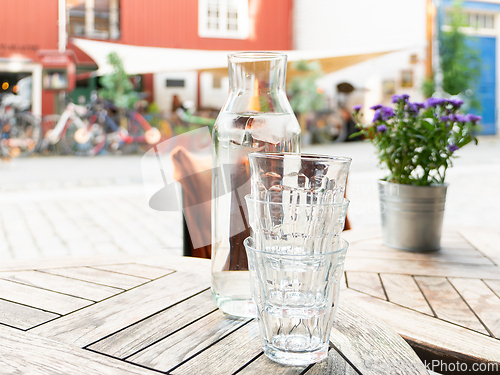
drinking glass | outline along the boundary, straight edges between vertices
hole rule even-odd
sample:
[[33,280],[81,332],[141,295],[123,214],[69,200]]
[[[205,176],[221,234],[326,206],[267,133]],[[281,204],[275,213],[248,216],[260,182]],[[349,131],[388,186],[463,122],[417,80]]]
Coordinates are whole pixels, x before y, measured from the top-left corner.
[[351,158],[338,156],[333,156],[279,152],[273,152],[257,153],[253,152],[248,154],[251,173],[251,194],[252,198],[264,201],[276,201],[283,202],[309,204],[332,203],[343,202],[348,172],[351,162]]
[[324,253],[332,251],[332,247],[338,244],[339,237],[344,227],[346,214],[349,202],[346,198],[340,203],[307,204],[301,203],[289,203],[287,198],[283,203],[283,194],[273,196],[277,201],[271,202],[254,199],[249,195],[245,197],[248,209],[248,219],[256,248],[262,250],[296,254]]
[[343,239],[333,251],[313,254],[300,254],[278,253],[273,251],[257,250],[253,237],[249,237],[244,241],[249,263],[252,295],[257,308],[257,316],[264,353],[272,360],[287,365],[306,365],[320,361],[328,356],[329,338],[338,304],[340,284],[348,243]]

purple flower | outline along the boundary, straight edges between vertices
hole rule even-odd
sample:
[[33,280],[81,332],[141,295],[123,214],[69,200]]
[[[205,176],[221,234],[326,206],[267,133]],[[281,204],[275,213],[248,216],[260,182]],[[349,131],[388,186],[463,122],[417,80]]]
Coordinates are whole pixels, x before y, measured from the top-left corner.
[[460,122],[467,122],[467,120],[466,116],[465,116],[461,114],[456,114],[455,117],[455,121]]
[[448,145],[447,146],[448,150],[452,153],[460,148],[455,144],[453,143]]
[[414,115],[416,115],[421,107],[418,105],[422,103],[412,103],[408,102],[407,105],[407,111],[413,114]]
[[425,104],[420,102],[414,102],[416,103],[412,103],[419,109],[421,109],[425,108]]
[[372,122],[375,122],[381,119],[381,109],[376,109],[374,115]]
[[384,121],[388,119],[393,116],[394,116],[394,111],[391,107],[387,107],[383,106],[381,109],[382,113],[382,118]]
[[378,105],[375,105],[369,108],[373,110],[377,110],[383,107],[384,106],[380,104],[376,104]]
[[437,98],[431,97],[426,100],[425,104],[427,108],[432,107],[434,107],[445,104],[448,101],[445,99],[441,98]]
[[449,120],[449,117],[447,116],[441,116],[440,118],[440,122],[441,121],[445,122]]
[[458,121],[456,115],[452,114],[449,115],[449,120],[452,122]]
[[382,125],[377,126],[377,130],[378,132],[382,132],[382,133],[386,131],[387,131],[387,126],[384,124],[380,124]]
[[448,100],[449,105],[450,104],[456,109],[460,108],[463,104],[463,102],[462,100],[457,98],[458,99],[452,99]]
[[401,100],[405,101],[405,102],[409,99],[409,95],[406,94],[398,95],[397,94],[392,96],[392,103],[397,103]]
[[362,106],[363,105],[355,105],[354,107],[353,105],[353,109],[355,112],[359,112],[361,110]]
[[465,121],[467,122],[471,121],[470,122],[476,123],[482,120],[482,118],[483,117],[472,114],[469,114],[465,115]]

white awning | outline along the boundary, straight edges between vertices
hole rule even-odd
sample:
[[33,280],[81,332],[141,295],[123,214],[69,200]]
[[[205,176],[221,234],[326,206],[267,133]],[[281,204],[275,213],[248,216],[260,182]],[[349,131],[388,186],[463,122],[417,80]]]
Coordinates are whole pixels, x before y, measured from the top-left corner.
[[[227,55],[236,51],[218,51],[149,47],[129,45],[91,40],[73,38],[72,43],[93,59],[98,66],[97,75],[103,75],[112,71],[112,67],[107,62],[107,57],[110,52],[116,52],[122,60],[127,74],[140,74],[166,72],[190,71],[195,70],[201,71],[225,69],[227,72]],[[403,50],[410,46],[395,46],[391,48],[383,48],[369,50],[365,49],[362,51],[353,49],[338,51],[323,50],[319,51],[300,50],[280,51],[288,56],[288,62],[304,60],[319,60],[325,73],[330,73],[347,67],[388,53]]]

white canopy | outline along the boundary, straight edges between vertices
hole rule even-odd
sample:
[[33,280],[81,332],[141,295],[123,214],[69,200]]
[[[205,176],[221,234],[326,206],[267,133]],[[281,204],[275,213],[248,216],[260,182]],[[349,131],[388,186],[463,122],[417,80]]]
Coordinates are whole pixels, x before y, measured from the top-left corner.
[[[120,44],[85,39],[73,38],[71,42],[93,59],[98,66],[97,75],[103,75],[111,72],[112,68],[107,62],[107,57],[110,52],[116,52],[122,60],[127,74],[138,74],[200,70],[227,69],[227,55],[233,51],[218,51],[149,47]],[[330,73],[378,56],[407,48],[409,46],[395,46],[391,49],[386,46],[383,50],[375,48],[361,51],[353,49],[339,51],[324,50],[318,51],[300,50],[280,51],[288,56],[288,62],[304,60],[320,60],[324,73]]]

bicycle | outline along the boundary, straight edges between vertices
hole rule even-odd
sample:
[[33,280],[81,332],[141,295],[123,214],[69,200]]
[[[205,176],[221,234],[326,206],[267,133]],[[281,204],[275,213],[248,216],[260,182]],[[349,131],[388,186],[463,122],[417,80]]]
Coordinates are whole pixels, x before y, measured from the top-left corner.
[[125,116],[117,117],[126,120],[126,125],[116,129],[113,136],[109,138],[114,138],[109,144],[110,151],[114,151],[119,150],[126,154],[136,153],[141,149],[145,151],[154,145],[171,136],[173,132],[168,122],[160,117],[150,115],[146,115],[149,121],[140,113],[135,110],[129,110],[125,112]]
[[26,111],[30,104],[20,97],[13,94],[7,94],[2,97],[0,108],[0,156],[7,156],[12,157],[23,156],[27,156],[32,154],[38,150],[42,137],[42,133],[39,120],[30,113]]
[[339,113],[331,110],[327,110],[325,111],[320,111],[314,114],[314,118],[312,120],[312,126],[311,131],[313,136],[313,140],[317,143],[328,143],[345,142],[348,136],[346,122]]
[[52,149],[62,149],[63,153],[70,154],[88,156],[93,156],[100,152],[104,146],[106,141],[106,135],[102,121],[99,120],[100,111],[74,104],[69,102],[61,115],[52,115],[44,118],[42,122],[42,127],[45,133],[43,139],[41,148],[42,152]]

